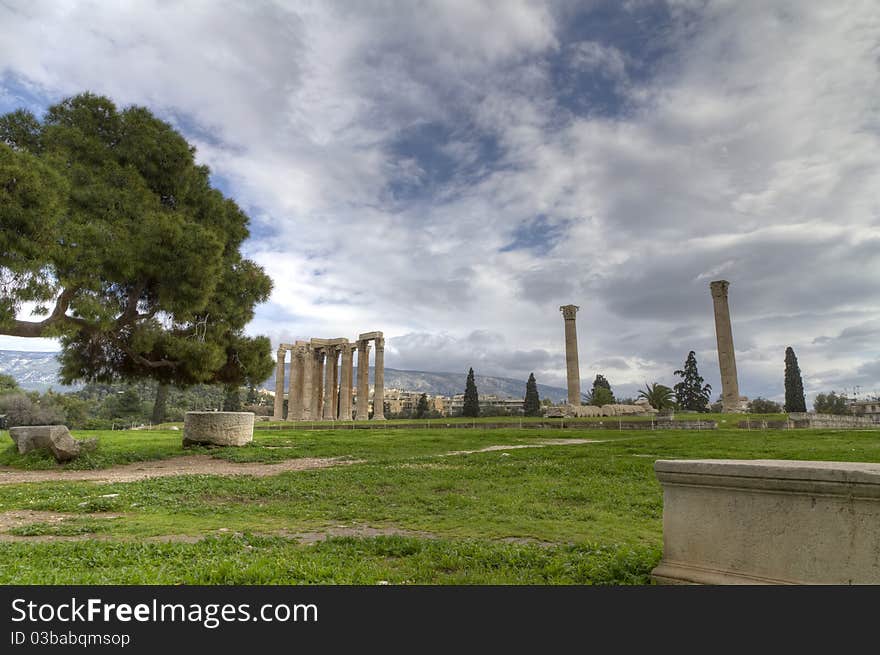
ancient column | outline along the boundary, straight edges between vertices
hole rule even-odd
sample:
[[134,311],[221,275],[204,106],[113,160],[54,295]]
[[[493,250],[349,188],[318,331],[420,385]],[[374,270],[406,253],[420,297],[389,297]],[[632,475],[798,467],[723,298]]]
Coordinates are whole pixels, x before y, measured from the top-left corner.
[[729,413],[740,411],[738,383],[728,301],[728,292],[729,282],[725,280],[719,280],[710,282],[710,288],[713,301],[718,355],[722,386],[722,412]]
[[385,420],[384,411],[384,338],[378,336],[375,340],[374,385],[373,408],[373,420]]
[[335,401],[338,397],[336,389],[338,352],[336,346],[328,346],[326,349],[327,353],[327,357],[325,365],[325,374],[323,420],[336,420],[336,405]]
[[339,396],[340,360],[342,352],[341,346],[338,345],[331,348],[333,354],[332,371],[331,375],[332,385],[331,392],[332,418],[338,421],[339,413]]
[[315,349],[315,366],[313,374],[313,403],[312,420],[321,420],[323,404],[323,392],[324,358],[325,350],[322,346]]
[[358,374],[357,393],[356,420],[367,420],[369,417],[369,393],[368,382],[369,360],[369,344],[367,340],[358,340]]
[[284,396],[285,370],[286,350],[280,347],[277,351],[276,378],[274,403],[272,421],[278,421],[283,420],[283,404]]
[[351,344],[342,344],[342,362],[340,388],[339,419],[347,421],[352,419],[352,393],[353,371],[353,349]]
[[305,360],[303,351],[301,346],[297,346],[291,352],[291,368],[288,401],[288,411],[287,420],[301,420],[303,408],[303,391]]
[[576,313],[580,307],[573,305],[560,306],[564,318],[565,332],[565,346],[567,374],[568,404],[577,406],[581,405],[578,351],[577,346]]
[[310,420],[314,415],[312,412],[313,384],[315,363],[315,356],[311,346],[307,345],[303,347],[303,358],[304,362],[303,371],[302,398],[302,409],[300,414],[297,418],[303,420]]

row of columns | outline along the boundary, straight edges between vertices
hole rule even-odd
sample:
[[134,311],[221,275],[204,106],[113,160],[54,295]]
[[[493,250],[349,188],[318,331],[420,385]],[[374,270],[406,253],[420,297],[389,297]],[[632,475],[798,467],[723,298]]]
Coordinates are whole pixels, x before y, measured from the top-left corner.
[[[282,344],[278,350],[273,420],[350,420],[355,409],[355,420],[367,420],[369,416],[369,353],[371,340],[375,345],[373,420],[384,420],[384,339],[381,332],[362,333],[354,345],[346,339],[313,339],[309,342],[299,341],[292,345]],[[290,383],[287,415],[284,416],[285,369],[287,352],[291,352]],[[356,409],[352,399],[354,351],[356,346],[358,354],[358,371]]]

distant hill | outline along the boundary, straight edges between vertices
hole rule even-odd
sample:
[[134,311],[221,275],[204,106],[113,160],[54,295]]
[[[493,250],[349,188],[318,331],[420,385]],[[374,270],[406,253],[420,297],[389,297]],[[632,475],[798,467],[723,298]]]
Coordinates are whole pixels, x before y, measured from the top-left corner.
[[[11,375],[23,389],[43,392],[51,388],[60,392],[71,391],[79,388],[83,385],[63,386],[58,381],[59,363],[54,352],[28,352],[0,350],[0,373]],[[385,387],[430,394],[450,396],[464,392],[466,372],[454,373],[442,372],[408,371],[385,368]],[[526,381],[509,378],[475,375],[475,381],[480,394],[519,398],[524,397]],[[549,398],[554,401],[562,401],[568,396],[565,389],[538,384],[540,398]],[[261,385],[265,389],[274,391],[274,374]],[[374,372],[371,366],[370,379],[372,385]],[[289,362],[287,374],[289,380]]]
[[11,375],[22,389],[43,392],[51,388],[60,392],[71,391],[79,388],[83,385],[67,386],[61,385],[58,378],[59,363],[56,358],[57,352],[28,352],[0,350],[0,373]]
[[[466,372],[456,373],[397,370],[385,367],[385,389],[395,388],[434,395],[451,396],[464,393]],[[496,395],[500,397],[522,398],[525,394],[526,380],[480,375],[475,375],[475,381],[479,395]],[[537,384],[540,398],[549,398],[555,402],[564,401],[567,397],[567,389]],[[268,390],[274,391],[274,375],[263,383],[262,387]],[[372,366],[369,373],[370,385],[374,379],[374,370]],[[289,380],[290,363],[287,363],[286,379]],[[357,380],[356,367],[353,379]]]

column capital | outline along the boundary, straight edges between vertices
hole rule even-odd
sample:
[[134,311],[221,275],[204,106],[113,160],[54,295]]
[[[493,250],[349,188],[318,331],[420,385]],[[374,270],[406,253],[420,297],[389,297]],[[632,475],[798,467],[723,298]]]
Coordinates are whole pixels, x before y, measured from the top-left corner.
[[560,306],[560,310],[563,314],[564,320],[575,320],[577,311],[579,310],[579,306],[571,304],[570,305]]
[[729,281],[725,280],[719,280],[710,282],[710,286],[711,294],[713,298],[726,298],[728,294]]
[[384,338],[380,337],[375,339],[375,347],[377,351],[380,350],[384,350],[384,347],[385,343]]

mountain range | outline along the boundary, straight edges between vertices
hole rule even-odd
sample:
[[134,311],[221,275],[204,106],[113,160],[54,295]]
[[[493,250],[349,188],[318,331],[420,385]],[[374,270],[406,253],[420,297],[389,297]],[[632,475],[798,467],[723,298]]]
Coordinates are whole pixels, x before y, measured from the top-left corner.
[[[0,350],[0,373],[11,375],[23,389],[43,392],[51,388],[60,392],[73,391],[83,385],[63,386],[58,382],[58,365],[55,352],[31,352]],[[385,389],[393,388],[433,395],[450,396],[464,392],[466,372],[457,373],[397,370],[385,367]],[[525,395],[525,380],[481,375],[474,375],[479,394],[521,398]],[[554,401],[564,400],[567,395],[566,389],[538,384],[538,391],[541,398],[549,398]],[[261,388],[274,391],[274,375],[262,383]],[[371,384],[373,379],[373,367],[370,371]],[[289,380],[289,363],[286,375]]]

